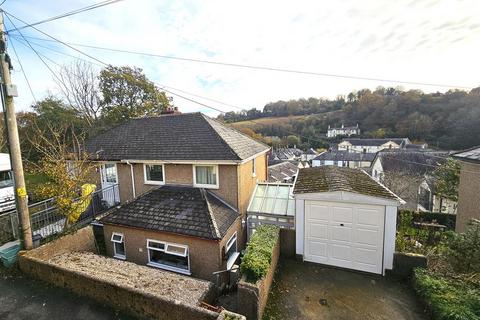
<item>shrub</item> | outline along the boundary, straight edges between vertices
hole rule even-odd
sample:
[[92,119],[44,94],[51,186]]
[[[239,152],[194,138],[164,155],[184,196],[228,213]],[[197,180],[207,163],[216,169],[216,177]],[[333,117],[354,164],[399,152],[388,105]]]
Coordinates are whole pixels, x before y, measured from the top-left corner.
[[414,287],[416,291],[422,298],[426,304],[434,319],[439,320],[470,320],[479,319],[480,315],[480,288],[472,285],[468,285],[463,281],[442,277],[423,269],[416,269],[414,273]]
[[480,222],[472,220],[469,224],[465,232],[460,234],[452,233],[451,238],[447,241],[446,246],[445,255],[449,263],[455,272],[464,274],[473,273],[480,273]]
[[272,225],[262,225],[256,229],[256,232],[251,237],[247,245],[246,251],[241,263],[240,268],[241,272],[245,275],[248,282],[255,283],[266,275],[269,269],[272,259],[273,251],[279,237],[279,228]]

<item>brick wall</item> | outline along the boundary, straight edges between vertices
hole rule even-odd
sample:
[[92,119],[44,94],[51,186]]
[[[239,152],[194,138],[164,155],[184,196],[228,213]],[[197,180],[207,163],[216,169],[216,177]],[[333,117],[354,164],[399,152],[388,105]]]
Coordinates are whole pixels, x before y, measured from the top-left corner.
[[[466,224],[471,218],[480,219],[480,197],[479,193],[480,187],[480,164],[461,162],[461,166],[459,190],[459,194],[457,211],[456,230],[458,232],[464,232]],[[479,174],[473,174],[470,172],[476,172]]]

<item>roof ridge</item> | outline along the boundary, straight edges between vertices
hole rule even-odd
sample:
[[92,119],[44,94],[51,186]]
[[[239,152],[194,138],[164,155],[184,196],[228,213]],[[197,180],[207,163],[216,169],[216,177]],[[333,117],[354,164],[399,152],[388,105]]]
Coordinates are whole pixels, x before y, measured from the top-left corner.
[[204,188],[200,188],[200,192],[206,203],[208,212],[212,223],[213,231],[215,237],[221,239],[221,235],[215,218],[213,212],[209,199],[208,199],[206,190]]

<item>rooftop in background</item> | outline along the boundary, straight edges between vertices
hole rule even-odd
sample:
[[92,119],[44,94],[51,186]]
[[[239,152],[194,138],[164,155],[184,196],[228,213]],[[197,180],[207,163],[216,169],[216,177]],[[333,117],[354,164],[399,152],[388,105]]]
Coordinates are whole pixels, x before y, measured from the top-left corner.
[[449,154],[445,150],[444,152],[438,151],[402,150],[383,150],[378,153],[376,157],[381,159],[380,160],[384,171],[394,171],[405,172],[411,174],[425,174],[431,172],[446,161]]
[[268,167],[268,181],[271,182],[285,182],[285,180],[291,180],[297,173],[298,169],[298,165],[294,163],[287,161],[275,164]]
[[375,159],[376,153],[356,153],[350,152],[346,150],[333,150],[331,151],[327,151],[322,153],[313,159],[313,160],[336,161],[352,161],[371,162]]
[[117,126],[87,141],[86,150],[89,154],[94,155],[96,160],[184,160],[188,161],[209,160],[223,160],[240,161],[262,152],[269,150],[269,147],[227,126],[200,113],[186,113],[132,119],[125,123]]
[[291,216],[295,216],[295,202],[292,193],[293,184],[269,183],[258,183],[253,195],[252,200],[246,212],[253,213],[259,213],[276,215]]
[[339,191],[350,192],[394,200],[399,200],[399,198],[382,185],[375,181],[367,174],[361,170],[344,167],[330,166],[323,166],[319,167],[309,168],[299,170],[293,194],[311,193],[334,192]]
[[100,221],[104,223],[171,233],[181,234],[215,240],[223,238],[228,229],[235,221],[239,217],[238,212],[226,204],[210,192],[200,188],[173,186],[164,186],[152,190],[132,201],[113,210]]
[[480,146],[477,146],[472,148],[458,152],[452,154],[453,157],[460,160],[469,162],[480,163]]
[[410,143],[409,139],[407,138],[391,138],[373,139],[369,139],[351,138],[353,139],[348,138],[347,139],[343,139],[342,142],[346,141],[355,146],[380,146],[390,141],[402,146]]

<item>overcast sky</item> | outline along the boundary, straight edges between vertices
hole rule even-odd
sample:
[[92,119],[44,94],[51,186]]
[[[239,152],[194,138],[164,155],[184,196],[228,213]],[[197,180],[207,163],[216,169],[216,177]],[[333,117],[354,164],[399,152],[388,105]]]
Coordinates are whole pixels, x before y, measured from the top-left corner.
[[[480,86],[480,1],[419,0],[401,1],[222,1],[126,0],[111,5],[38,26],[42,30],[60,39],[71,42],[190,58],[345,75],[469,87]],[[262,108],[267,102],[305,97],[333,97],[363,88],[374,88],[378,86],[398,86],[398,83],[325,77],[238,68],[117,53],[82,48],[80,49],[111,64],[142,67],[149,78],[159,84],[168,86],[244,108]],[[35,0],[7,0],[2,8],[29,23],[95,3],[100,0],[41,1]],[[51,74],[31,50],[14,40],[10,40],[15,45],[37,99],[57,90]],[[20,95],[16,101],[18,110],[27,110],[33,101],[10,45],[9,49],[15,69],[13,76]],[[174,96],[174,102],[183,112],[202,111],[213,115],[217,113]],[[73,59],[33,44],[39,52],[59,64],[68,64]],[[32,40],[51,49],[78,56],[74,51],[56,44]],[[401,84],[405,88],[417,88],[427,92],[449,90],[444,87]],[[226,111],[236,110],[232,107],[190,96],[194,99]],[[28,36],[45,37],[34,30],[24,28],[23,33]],[[55,71],[58,67],[47,61]],[[7,30],[12,25],[6,20]]]

